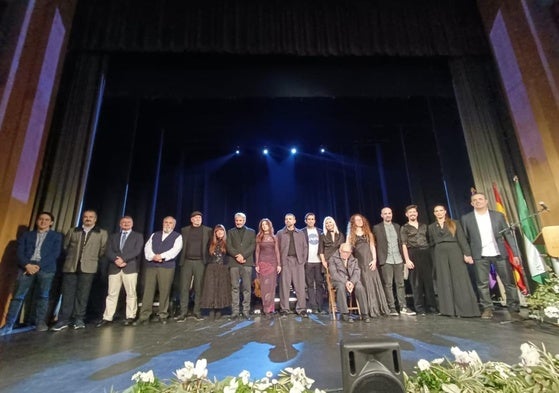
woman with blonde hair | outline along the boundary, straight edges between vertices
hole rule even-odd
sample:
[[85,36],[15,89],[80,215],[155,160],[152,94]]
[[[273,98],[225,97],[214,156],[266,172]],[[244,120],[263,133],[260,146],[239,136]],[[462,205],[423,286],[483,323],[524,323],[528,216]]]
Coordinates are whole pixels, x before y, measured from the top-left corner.
[[[358,261],[359,267],[361,271],[361,282],[365,289],[367,297],[367,303],[366,308],[370,317],[377,317],[381,315],[386,315],[390,312],[381,279],[378,269],[376,257],[376,251],[373,233],[367,219],[362,214],[355,214],[350,217],[348,227],[347,242],[351,244],[353,248],[353,254]],[[364,307],[360,305],[363,314]]]
[[277,275],[281,272],[279,248],[277,239],[274,233],[274,229],[271,220],[267,218],[264,218],[260,220],[256,237],[256,248],[255,252],[256,270],[260,285],[263,313],[267,317],[275,313],[275,298],[277,283]]
[[428,229],[430,242],[434,247],[434,273],[436,280],[436,290],[439,302],[440,315],[464,317],[479,317],[480,313],[473,287],[469,277],[466,264],[472,264],[471,251],[460,223],[448,217],[446,209],[443,205],[435,205],[434,210],[435,222],[429,225]]

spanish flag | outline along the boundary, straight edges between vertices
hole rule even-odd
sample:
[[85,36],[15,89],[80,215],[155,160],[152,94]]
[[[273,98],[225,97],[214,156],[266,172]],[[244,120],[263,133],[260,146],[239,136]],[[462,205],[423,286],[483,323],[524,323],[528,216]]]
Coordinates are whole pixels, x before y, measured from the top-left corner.
[[[513,259],[514,255],[512,250],[510,246],[505,239],[505,245],[508,255],[508,260],[512,267],[514,277],[518,288],[523,295],[528,295],[528,290],[524,281],[524,277],[522,267],[517,265],[513,263]],[[499,192],[496,184],[494,181],[493,186],[493,190],[496,202],[496,210],[504,215],[508,224],[508,218]]]

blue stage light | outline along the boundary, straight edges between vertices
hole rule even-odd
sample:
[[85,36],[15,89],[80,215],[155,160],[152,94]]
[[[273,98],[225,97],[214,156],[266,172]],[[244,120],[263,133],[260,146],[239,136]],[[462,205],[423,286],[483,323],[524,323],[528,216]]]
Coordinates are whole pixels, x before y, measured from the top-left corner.
[[297,150],[294,146],[292,149],[291,147],[291,151],[290,149],[292,155],[296,154],[297,152]]
[[262,152],[264,155],[268,155],[269,154],[269,150],[266,148],[265,147],[262,151]]

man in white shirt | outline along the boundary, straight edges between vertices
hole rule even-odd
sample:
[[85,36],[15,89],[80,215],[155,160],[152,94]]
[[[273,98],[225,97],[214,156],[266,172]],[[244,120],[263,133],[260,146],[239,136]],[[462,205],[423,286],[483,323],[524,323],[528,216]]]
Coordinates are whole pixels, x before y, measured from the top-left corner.
[[488,209],[488,201],[485,195],[481,193],[477,193],[471,196],[471,204],[475,210],[461,217],[462,225],[471,248],[472,256],[476,268],[477,284],[481,305],[483,309],[482,319],[492,319],[494,308],[490,295],[489,280],[490,268],[493,264],[505,287],[507,300],[507,306],[512,319],[522,319],[519,315],[519,300],[511,268],[507,260],[508,254],[505,244],[505,238],[514,253],[513,263],[519,265],[520,261],[518,257],[519,253],[513,237],[508,228],[503,213]]
[[176,221],[173,217],[169,216],[164,218],[163,223],[163,229],[151,235],[144,247],[144,252],[147,262],[145,272],[145,281],[140,318],[135,324],[145,324],[149,323],[153,308],[153,303],[157,286],[159,292],[159,299],[158,320],[163,324],[167,324],[170,294],[174,277],[176,263],[176,259],[183,246],[181,234],[175,231]]
[[323,268],[319,254],[319,241],[322,231],[315,226],[316,222],[316,217],[314,213],[310,212],[305,215],[306,227],[302,230],[308,243],[308,253],[305,266],[305,275],[308,298],[307,308],[311,309],[313,313],[325,313],[322,306],[324,301],[324,278],[322,272]]

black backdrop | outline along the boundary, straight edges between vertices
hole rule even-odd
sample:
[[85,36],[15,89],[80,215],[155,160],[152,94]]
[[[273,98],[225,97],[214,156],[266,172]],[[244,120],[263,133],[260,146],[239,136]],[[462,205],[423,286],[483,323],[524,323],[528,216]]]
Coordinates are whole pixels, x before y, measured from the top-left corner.
[[[351,213],[360,212],[377,223],[381,207],[388,205],[394,208],[396,221],[404,221],[403,208],[410,203],[418,203],[424,220],[430,220],[432,206],[438,202],[449,203],[458,215],[467,207],[468,194],[472,181],[457,109],[446,64],[441,60],[317,59],[301,59],[285,57],[184,56],[155,61],[149,56],[123,56],[113,60],[107,75],[107,84],[83,206],[101,211],[100,224],[114,230],[122,213],[132,214],[137,229],[147,234],[158,228],[164,215],[175,215],[179,226],[187,225],[191,210],[203,210],[208,225],[221,223],[230,228],[235,211],[244,211],[248,217],[248,225],[256,228],[259,218],[270,217],[277,229],[283,226],[283,214],[293,211],[302,226],[305,212],[316,212],[320,224],[325,215],[332,215],[343,229]],[[270,157],[264,158],[259,152],[264,145],[271,149]],[[293,159],[287,150],[296,145],[300,152]],[[318,154],[319,146],[327,147],[327,154]],[[241,155],[232,154],[238,145]]]

